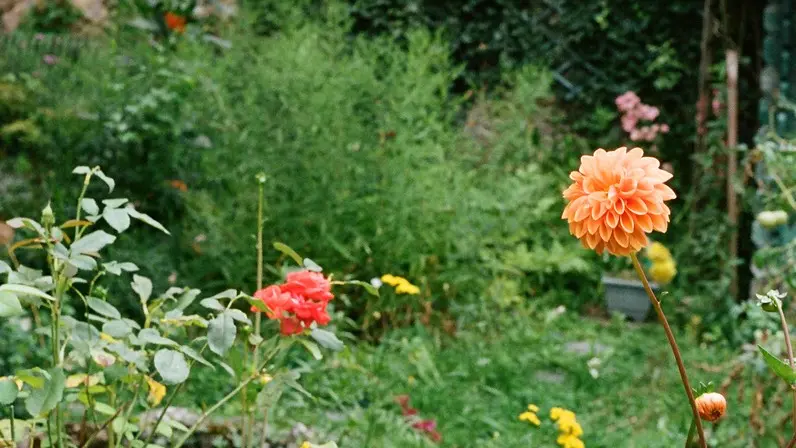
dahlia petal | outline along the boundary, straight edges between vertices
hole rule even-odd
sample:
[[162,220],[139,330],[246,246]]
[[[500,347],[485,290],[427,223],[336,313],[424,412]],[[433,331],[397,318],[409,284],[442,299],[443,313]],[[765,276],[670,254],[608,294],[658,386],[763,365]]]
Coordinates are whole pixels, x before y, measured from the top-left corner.
[[595,249],[600,241],[598,236],[594,234],[587,234],[585,238],[588,245],[590,249]]
[[634,232],[634,221],[630,214],[623,214],[620,218],[621,229],[628,233]]
[[581,157],[581,165],[579,168],[579,172],[585,176],[589,176],[593,174],[594,168],[594,156],[587,156],[585,155]]
[[654,192],[654,184],[651,180],[647,178],[639,179],[637,186],[637,190],[639,194],[646,195]]
[[613,233],[613,238],[616,243],[620,246],[624,248],[628,247],[629,242],[629,238],[628,233],[621,229],[617,228]]
[[572,171],[571,173],[570,171],[569,178],[572,180],[576,182],[582,181],[584,177],[583,176],[580,172],[576,171]]
[[571,203],[570,203],[565,206],[561,216],[561,219],[569,219],[571,215]]
[[627,152],[626,159],[633,161],[640,160],[643,156],[644,153],[642,148],[636,147]]
[[664,184],[655,184],[655,189],[659,194],[663,200],[671,200],[676,198],[675,192],[668,186]]
[[590,214],[590,207],[587,203],[577,208],[577,209],[574,214],[574,219],[577,223],[578,222],[585,220]]
[[658,202],[650,199],[645,199],[645,203],[647,207],[647,214],[658,215],[663,214],[662,202]]
[[657,174],[658,174],[658,178],[661,182],[665,182],[673,178],[673,174],[668,172],[664,170],[659,170]]
[[597,233],[600,227],[601,222],[596,220],[589,220],[585,222],[589,234],[593,234],[592,235]]
[[647,238],[643,231],[638,226],[633,233],[629,235],[629,243],[632,248],[637,251],[641,249],[647,245]]
[[616,228],[619,222],[619,215],[614,212],[615,211],[610,210],[606,213],[605,220],[606,224],[611,228]]
[[646,214],[648,211],[646,204],[643,200],[636,198],[628,198],[626,201],[626,206],[629,211],[637,215]]
[[615,213],[619,214],[617,215],[622,215],[625,211],[625,200],[621,198],[618,198],[614,204],[613,208]]
[[638,181],[634,179],[630,178],[625,178],[620,181],[619,186],[619,192],[622,197],[627,197],[631,196],[635,193],[637,189]]
[[602,240],[607,242],[608,240],[609,242],[612,232],[612,228],[608,226],[606,222],[604,220],[601,225],[599,230],[599,234]]
[[582,238],[587,232],[587,229],[583,222],[573,222],[570,226],[570,230],[572,234],[578,238]]
[[661,215],[649,215],[653,225],[654,230],[663,233],[665,233],[668,227],[668,224],[665,218]]
[[636,216],[636,223],[644,232],[649,233],[653,230],[653,223],[650,215],[644,214]]

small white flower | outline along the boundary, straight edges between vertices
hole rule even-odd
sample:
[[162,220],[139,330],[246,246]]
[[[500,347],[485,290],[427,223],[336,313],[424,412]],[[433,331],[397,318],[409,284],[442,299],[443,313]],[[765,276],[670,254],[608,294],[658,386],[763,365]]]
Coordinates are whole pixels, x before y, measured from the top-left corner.
[[370,284],[376,288],[378,289],[379,288],[383,285],[383,282],[377,277],[375,277],[370,280]]

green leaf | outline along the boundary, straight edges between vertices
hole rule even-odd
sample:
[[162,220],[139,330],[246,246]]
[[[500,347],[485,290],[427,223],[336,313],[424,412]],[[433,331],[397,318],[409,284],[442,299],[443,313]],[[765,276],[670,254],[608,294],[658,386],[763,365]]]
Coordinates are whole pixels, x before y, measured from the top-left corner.
[[17,217],[18,218],[13,218],[5,222],[7,225],[15,229],[19,229],[25,227],[32,230],[36,231],[38,234],[43,235],[45,234],[44,228],[36,221],[29,218]]
[[291,375],[284,378],[285,385],[286,384],[295,390],[309,398],[314,398],[312,394],[302,387],[297,381],[299,375]]
[[307,349],[312,355],[316,360],[322,360],[323,356],[317,344],[314,343],[305,339],[299,339],[299,342],[307,348]]
[[308,270],[315,272],[322,272],[323,270],[321,266],[320,266],[312,260],[308,258],[304,258],[302,263],[304,267]]
[[794,370],[787,364],[766,350],[762,346],[758,345],[758,348],[762,355],[765,362],[773,372],[787,383],[791,385],[796,383],[796,371]]
[[10,292],[2,291],[0,294],[0,317],[12,317],[20,315],[24,313],[24,311],[16,295]]
[[261,409],[270,409],[274,408],[282,395],[284,388],[284,383],[282,379],[282,375],[278,375],[263,386],[263,389],[257,394],[256,403],[257,407]]
[[226,372],[233,378],[237,378],[234,370],[227,364],[223,362],[219,361],[216,363]]
[[68,258],[69,263],[70,263],[77,268],[86,271],[91,271],[96,270],[97,264],[95,259],[87,255],[78,254],[74,254]]
[[179,297],[177,305],[175,309],[183,310],[193,303],[196,298],[202,292],[197,289],[190,289],[186,291]]
[[132,289],[139,295],[141,302],[145,304],[151,296],[153,287],[151,280],[145,277],[134,274],[131,284]]
[[55,408],[58,403],[60,403],[63,397],[63,392],[65,384],[65,376],[61,367],[55,367],[49,370],[50,379],[46,380],[44,386],[40,389],[34,389],[25,402],[26,408],[31,415],[36,416],[42,416],[48,413]]
[[108,208],[114,209],[119,207],[127,203],[129,199],[123,198],[116,198],[112,199],[108,199],[102,200],[102,203],[106,206],[106,210]]
[[234,289],[228,289],[222,292],[208,298],[212,299],[232,299],[236,298],[238,294],[236,290]]
[[114,408],[107,404],[95,401],[94,404],[94,410],[99,413],[110,416],[116,414],[116,410]]
[[85,166],[77,166],[77,167],[73,169],[72,173],[75,174],[88,174],[92,171],[89,167]]
[[97,168],[94,172],[96,176],[100,178],[102,181],[106,183],[109,188],[109,193],[111,193],[115,187],[115,181],[111,178],[105,175],[101,170]]
[[128,262],[124,262],[120,263],[115,261],[111,261],[102,265],[106,272],[110,273],[114,275],[121,275],[122,271],[129,272],[134,272],[138,271],[138,267],[133,263]]
[[99,209],[98,205],[94,199],[88,198],[83,198],[81,201],[81,208],[87,213],[91,215],[96,215],[99,213]]
[[27,369],[15,372],[14,377],[22,381],[29,386],[34,389],[39,389],[44,387],[45,382],[46,378],[43,376],[47,376],[50,374],[45,371],[39,368],[35,368],[31,369]]
[[241,311],[237,309],[227,309],[224,313],[230,316],[233,320],[247,324],[251,326],[251,322],[247,315]]
[[19,391],[16,383],[13,378],[6,378],[1,380],[0,381],[0,404],[4,405],[8,405],[13,403],[16,399],[18,395]]
[[354,280],[345,282],[347,284],[357,285],[362,287],[370,294],[377,297],[381,297],[380,296],[379,290],[370,283],[357,280]]
[[101,230],[98,230],[82,237],[73,243],[70,247],[72,253],[82,254],[85,253],[96,253],[106,246],[113,243],[116,239],[116,237]]
[[131,223],[130,218],[126,210],[106,207],[103,212],[103,217],[106,222],[119,233],[121,233],[128,229]]
[[187,346],[180,346],[180,350],[187,356],[195,361],[214,369],[214,366],[204,358],[202,357],[200,353],[195,350],[191,347]]
[[270,311],[266,304],[261,300],[248,295],[244,295],[244,297],[248,303],[255,307],[259,312],[266,312]]
[[207,298],[200,301],[200,305],[206,308],[218,311],[224,311],[226,308],[217,300],[213,298]]
[[209,347],[216,354],[223,356],[233,344],[236,336],[236,329],[233,318],[226,314],[220,314],[210,321],[207,334]]
[[24,285],[14,284],[5,284],[0,286],[0,292],[9,292],[14,293],[18,295],[30,295],[38,297],[54,302],[55,300],[53,297],[39,290],[39,289]]
[[88,297],[87,302],[88,306],[94,311],[103,316],[113,319],[121,319],[121,315],[119,311],[109,303],[99,299],[92,297]]
[[166,384],[178,384],[183,382],[188,378],[190,369],[182,353],[168,349],[160,349],[155,355],[154,361],[155,367],[163,379]]
[[102,332],[107,334],[115,338],[122,338],[127,336],[132,332],[132,328],[123,320],[114,320],[109,322],[104,323],[102,328]]
[[285,244],[280,242],[274,242],[273,247],[284,254],[290,256],[299,266],[303,266],[303,260],[301,256],[295,251],[291,248]]
[[148,343],[157,345],[176,346],[180,345],[174,341],[167,338],[161,336],[157,330],[153,328],[145,328],[140,331],[138,335],[139,343],[144,344]]
[[137,219],[169,235],[170,233],[167,229],[158,222],[146,214],[137,211],[131,207],[127,207],[127,211],[130,217]]
[[342,350],[344,343],[333,333],[326,330],[316,328],[311,331],[311,337],[322,346],[328,349],[336,351]]

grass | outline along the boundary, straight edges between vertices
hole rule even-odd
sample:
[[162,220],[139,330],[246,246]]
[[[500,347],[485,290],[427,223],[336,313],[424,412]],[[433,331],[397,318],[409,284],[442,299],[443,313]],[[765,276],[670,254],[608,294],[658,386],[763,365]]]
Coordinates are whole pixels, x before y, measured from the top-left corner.
[[[408,393],[421,418],[436,419],[445,447],[555,447],[556,430],[549,418],[550,407],[564,407],[574,411],[585,432],[583,440],[588,447],[631,447],[648,448],[682,446],[689,424],[690,410],[661,328],[655,323],[632,324],[621,321],[589,319],[569,312],[554,318],[549,310],[503,311],[494,320],[453,336],[431,333],[420,327],[393,332],[377,346],[355,345],[310,370],[307,364],[301,382],[316,397],[317,403],[291,392],[278,406],[276,426],[300,421],[316,430],[320,442],[335,440],[341,446],[374,447],[411,447],[434,446],[405,423],[393,398]],[[756,411],[748,398],[755,394],[754,388],[744,388],[741,380],[727,392],[730,414],[717,425],[706,425],[712,447],[747,447],[753,437],[765,446],[776,446],[775,439],[751,433],[750,418]],[[728,349],[699,347],[689,336],[678,335],[692,383],[713,381],[717,385],[724,381],[738,356]],[[774,406],[777,414],[760,409],[772,435],[778,431],[771,426],[790,410],[775,399],[764,406]],[[542,425],[537,428],[517,418],[530,402],[539,406]],[[601,360],[597,379],[590,374],[587,362],[595,356]]]

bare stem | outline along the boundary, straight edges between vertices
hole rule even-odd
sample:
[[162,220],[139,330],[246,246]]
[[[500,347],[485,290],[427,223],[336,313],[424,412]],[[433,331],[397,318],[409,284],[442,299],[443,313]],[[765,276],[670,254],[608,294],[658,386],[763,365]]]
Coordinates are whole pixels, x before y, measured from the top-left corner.
[[[91,442],[93,442],[96,437],[116,418],[123,409],[123,406],[118,408],[114,414],[108,419],[104,422],[102,426],[97,429],[80,447],[83,448],[90,446]],[[111,440],[109,437],[109,443]]]
[[[777,303],[777,307],[779,314],[783,330],[789,363],[792,370],[796,369],[796,363],[794,360],[793,351],[790,337],[789,330],[781,303]],[[796,388],[791,384],[791,389],[793,401],[792,417],[793,425],[794,437],[796,437]]]
[[796,447],[796,433],[795,433],[786,447],[787,448],[792,448]]
[[691,388],[680,352],[673,334],[660,304],[652,289],[640,263],[635,253],[631,253],[630,256],[635,269],[656,312],[659,320],[664,329],[667,338],[673,352],[684,388],[692,409],[693,417],[699,438],[701,448],[707,448],[704,432],[692,388]]

